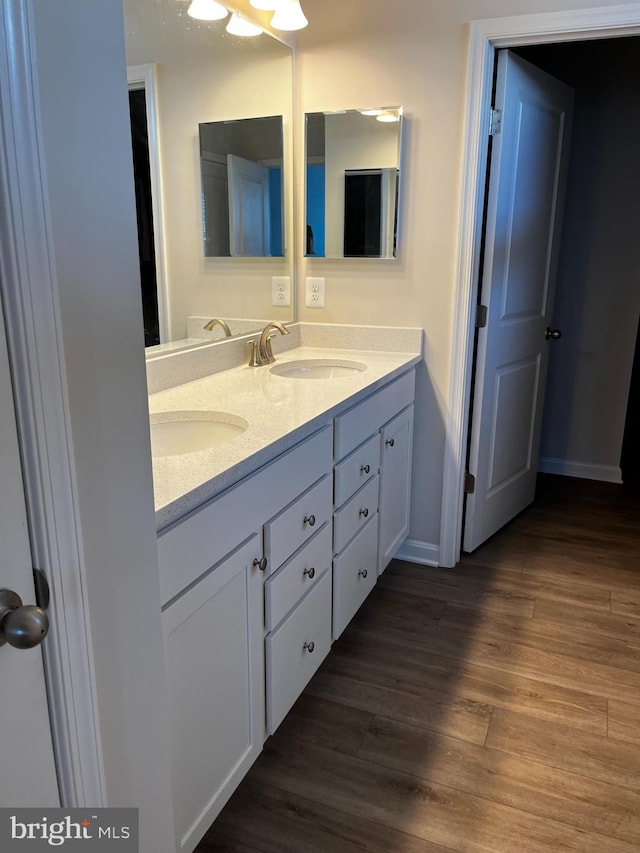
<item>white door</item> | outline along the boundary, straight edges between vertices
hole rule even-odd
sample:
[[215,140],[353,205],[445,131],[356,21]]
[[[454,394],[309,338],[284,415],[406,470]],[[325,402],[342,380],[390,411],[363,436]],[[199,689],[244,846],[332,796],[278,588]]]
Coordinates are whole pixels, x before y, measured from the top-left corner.
[[[3,771],[0,775],[0,807],[52,807],[60,805],[54,761],[41,649],[37,646],[29,649],[17,649],[5,642],[0,647],[0,716]],[[16,592],[25,604],[35,604],[35,595],[31,557],[11,383],[3,318],[0,304],[0,588]]]
[[255,162],[231,154],[227,156],[229,203],[230,243],[230,255],[235,256],[263,257],[270,255],[269,178],[268,168]]
[[471,434],[469,472],[475,476],[475,491],[467,496],[463,549],[471,552],[529,504],[534,498],[549,346],[546,330],[551,324],[573,102],[573,90],[508,51],[499,53],[495,108],[502,111],[500,132],[494,136],[491,158],[481,303],[488,308],[487,326],[479,331]]

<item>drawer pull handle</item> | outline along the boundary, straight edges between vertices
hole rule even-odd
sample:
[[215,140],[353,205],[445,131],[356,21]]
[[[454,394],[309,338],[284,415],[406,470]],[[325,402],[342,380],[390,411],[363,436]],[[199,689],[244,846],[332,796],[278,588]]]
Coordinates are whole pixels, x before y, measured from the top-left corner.
[[305,642],[303,646],[303,650],[309,651],[309,655],[313,653],[315,648],[315,645],[313,641],[309,642]]
[[315,515],[311,514],[303,519],[303,523],[308,523],[310,527],[314,526],[316,522],[316,518]]
[[360,509],[359,514],[362,517],[367,518],[369,514],[369,512],[368,508],[363,508],[365,509]]
[[394,447],[395,441],[392,437],[391,439],[386,440],[385,443],[386,446]]
[[362,576],[364,580],[365,579],[366,579],[368,575],[368,570],[366,569],[360,569],[358,573],[358,576]]
[[257,566],[260,570],[264,572],[267,568],[268,562],[266,557],[262,557],[261,559],[257,558],[254,559],[252,564],[255,568]]
[[367,475],[369,474],[371,469],[369,463],[365,465],[361,466],[361,474],[365,474]]
[[315,575],[315,568],[313,567],[309,567],[311,568],[306,568],[303,572],[303,576],[307,576],[310,578],[308,579],[313,579]]

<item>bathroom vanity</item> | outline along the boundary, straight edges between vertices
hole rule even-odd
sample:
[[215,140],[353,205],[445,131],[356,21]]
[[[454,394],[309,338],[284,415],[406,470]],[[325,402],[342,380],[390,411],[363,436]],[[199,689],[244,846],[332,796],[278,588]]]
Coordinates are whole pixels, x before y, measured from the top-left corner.
[[[419,354],[325,349],[301,346],[282,353],[273,369],[240,367],[150,396],[151,412],[211,407],[212,399],[250,425],[240,436],[210,451],[153,459],[157,490],[158,548],[171,724],[174,807],[179,849],[192,851],[262,749],[265,738],[274,732],[375,584],[408,532],[415,367]],[[318,370],[312,377],[303,375],[309,364],[321,368],[348,364],[360,366],[344,375]]]

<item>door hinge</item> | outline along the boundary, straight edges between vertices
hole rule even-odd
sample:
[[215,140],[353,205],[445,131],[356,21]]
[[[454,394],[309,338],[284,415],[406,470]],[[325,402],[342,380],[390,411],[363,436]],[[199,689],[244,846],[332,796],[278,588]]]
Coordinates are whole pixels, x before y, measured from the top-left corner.
[[476,320],[475,324],[476,328],[482,328],[486,327],[487,323],[487,312],[488,310],[486,305],[478,305],[477,307]]
[[493,108],[490,111],[489,135],[492,136],[498,135],[501,131],[502,119],[502,110]]
[[465,494],[473,494],[475,491],[475,485],[476,481],[475,476],[467,472],[465,473],[464,490]]

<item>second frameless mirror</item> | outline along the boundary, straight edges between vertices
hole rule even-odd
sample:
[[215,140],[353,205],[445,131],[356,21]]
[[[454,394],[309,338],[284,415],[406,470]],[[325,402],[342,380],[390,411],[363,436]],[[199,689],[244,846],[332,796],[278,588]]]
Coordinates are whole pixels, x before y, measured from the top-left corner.
[[205,257],[284,257],[283,224],[283,141],[282,116],[200,123],[199,128],[204,250]]
[[402,121],[402,107],[382,108],[306,114],[306,256],[332,258],[373,258],[392,259],[397,257],[399,192],[400,188]]

